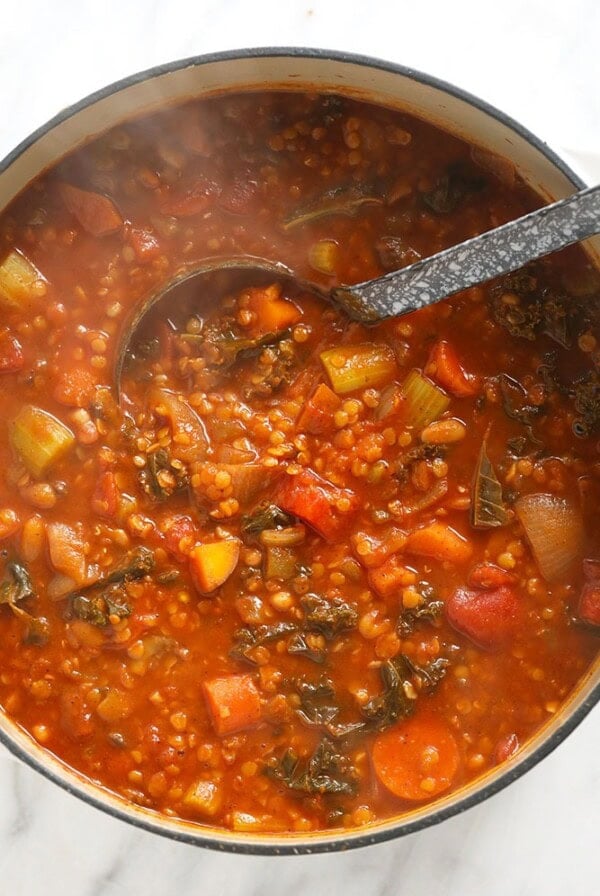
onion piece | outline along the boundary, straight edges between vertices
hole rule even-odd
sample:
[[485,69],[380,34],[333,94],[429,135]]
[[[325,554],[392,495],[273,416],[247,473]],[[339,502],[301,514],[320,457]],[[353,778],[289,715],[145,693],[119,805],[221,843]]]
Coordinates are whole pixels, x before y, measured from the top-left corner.
[[519,498],[515,504],[515,511],[523,527],[542,575],[548,582],[553,583],[563,578],[582,554],[584,542],[584,530],[583,521],[579,508],[571,500],[548,494],[531,494]]

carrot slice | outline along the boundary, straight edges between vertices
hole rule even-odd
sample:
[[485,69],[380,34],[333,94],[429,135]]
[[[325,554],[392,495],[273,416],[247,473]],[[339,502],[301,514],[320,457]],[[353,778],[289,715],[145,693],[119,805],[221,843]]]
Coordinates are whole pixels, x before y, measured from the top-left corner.
[[97,382],[92,372],[84,367],[73,366],[61,369],[56,376],[52,393],[53,397],[58,403],[70,407],[84,408],[89,405],[93,398],[96,390]]
[[376,774],[382,784],[396,796],[412,802],[426,800],[443,792],[450,787],[459,767],[460,757],[456,741],[452,733],[442,721],[431,715],[420,715],[402,722],[382,733],[375,740],[372,757]]
[[260,696],[249,674],[241,674],[217,678],[203,682],[203,690],[214,728],[217,734],[222,737],[255,726],[261,720],[261,711]]
[[442,561],[448,561],[458,565],[465,563],[471,558],[473,548],[469,541],[450,527],[440,522],[434,522],[428,525],[413,531],[408,538],[406,549],[409,553],[433,558]]
[[466,372],[461,363],[453,347],[446,340],[441,340],[433,346],[427,363],[425,367],[425,373],[430,376],[440,385],[456,397],[467,397],[475,395],[479,390],[479,381],[475,376]]
[[281,296],[282,289],[280,284],[273,284],[266,287],[256,287],[248,289],[247,293],[248,299],[248,309],[256,315],[256,324],[252,329],[259,333],[272,333],[287,329],[299,321],[301,317],[301,311],[290,301]]
[[114,203],[107,197],[91,191],[84,190],[67,183],[60,183],[59,188],[61,196],[68,209],[77,219],[83,228],[89,233],[95,236],[101,236],[115,232],[121,228],[123,220]]
[[191,550],[189,556],[190,572],[195,585],[202,594],[210,594],[226,582],[236,568],[239,559],[240,543],[238,539],[227,539],[210,543],[198,544]]

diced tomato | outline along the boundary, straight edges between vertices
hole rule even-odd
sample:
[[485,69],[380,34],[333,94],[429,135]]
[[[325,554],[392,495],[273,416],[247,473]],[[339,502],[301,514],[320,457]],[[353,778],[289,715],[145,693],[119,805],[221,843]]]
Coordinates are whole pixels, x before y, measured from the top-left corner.
[[298,429],[313,434],[323,434],[332,430],[335,412],[341,407],[341,399],[324,383],[319,383],[305,405],[297,421]]
[[342,536],[359,504],[357,496],[348,489],[340,488],[323,479],[310,469],[304,469],[295,476],[284,476],[275,496],[275,503],[285,511],[299,517],[314,529],[328,541],[335,541]]
[[583,566],[585,581],[580,597],[578,611],[579,617],[586,623],[593,626],[600,626],[600,561],[596,560],[584,560]]
[[516,577],[514,574],[500,567],[490,563],[481,563],[473,567],[469,574],[468,580],[468,584],[470,588],[495,589],[504,586],[509,586],[515,583]]
[[198,540],[199,535],[199,531],[191,517],[184,515],[176,515],[178,516],[169,517],[162,523],[161,528],[165,538],[166,547],[180,563],[186,560],[192,548]]
[[446,602],[446,614],[449,622],[456,630],[465,635],[481,648],[495,648],[501,646],[510,640],[518,628],[521,616],[521,607],[515,592],[510,588],[505,586],[496,589],[483,591],[458,588]]
[[101,236],[116,232],[123,226],[123,219],[112,200],[98,193],[81,189],[70,184],[62,182],[58,187],[62,198],[69,211],[75,216],[83,228],[89,233],[95,236]]
[[65,367],[58,372],[54,380],[54,387],[52,393],[55,400],[61,404],[71,407],[83,408],[88,406],[93,399],[97,384],[94,374],[88,368],[76,366],[74,367]]
[[17,372],[23,368],[24,364],[24,359],[21,345],[17,339],[6,330],[0,331],[0,374],[5,374]]
[[260,697],[250,675],[246,674],[226,676],[205,681],[203,687],[205,697],[215,731],[219,736],[223,737],[255,726],[260,722],[262,713]]
[[75,740],[82,740],[92,735],[95,729],[91,710],[85,702],[83,692],[76,686],[64,688],[59,701],[59,716],[61,728],[70,737]]
[[120,493],[116,481],[114,473],[110,471],[106,471],[101,474],[97,482],[91,501],[92,510],[100,516],[109,519],[115,519],[118,510]]
[[143,263],[151,261],[161,254],[161,247],[155,235],[142,229],[132,228],[129,233],[128,242],[133,249],[138,262]]
[[221,187],[217,182],[204,175],[199,175],[189,188],[182,192],[175,190],[168,192],[161,203],[161,211],[165,214],[177,217],[185,217],[197,215],[211,208],[221,192]]
[[424,372],[450,393],[457,397],[468,397],[477,394],[480,388],[480,384],[477,377],[465,371],[454,349],[449,342],[442,340],[433,346],[429,358],[425,367]]

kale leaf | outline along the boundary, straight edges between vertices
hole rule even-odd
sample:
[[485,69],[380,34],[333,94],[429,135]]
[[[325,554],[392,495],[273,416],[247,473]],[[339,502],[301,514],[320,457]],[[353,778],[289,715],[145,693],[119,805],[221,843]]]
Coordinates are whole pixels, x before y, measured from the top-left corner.
[[301,762],[292,749],[288,749],[281,758],[271,759],[264,770],[269,776],[283,783],[291,790],[309,794],[334,795],[354,795],[358,788],[358,775],[349,758],[340,752],[329,738],[323,738],[308,761]]

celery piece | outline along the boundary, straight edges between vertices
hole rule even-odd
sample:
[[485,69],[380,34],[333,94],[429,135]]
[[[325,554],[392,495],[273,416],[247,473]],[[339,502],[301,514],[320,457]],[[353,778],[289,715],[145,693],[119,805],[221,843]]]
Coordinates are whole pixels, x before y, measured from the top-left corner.
[[37,478],[43,475],[49,467],[65,455],[75,442],[75,437],[71,430],[49,413],[32,405],[24,405],[10,425],[10,442],[12,447],[30,473]]
[[5,257],[0,265],[0,304],[8,308],[25,309],[36,296],[34,285],[37,281],[44,279],[40,272],[23,254],[16,250],[11,250]]
[[293,578],[297,575],[298,563],[297,556],[293,548],[272,545],[267,547],[265,552],[264,575],[267,580],[274,579],[279,579],[285,581]]
[[324,366],[334,392],[342,394],[379,385],[393,377],[396,372],[396,363],[394,353],[388,345],[383,343],[361,343],[363,344],[339,346],[321,353],[320,358]]
[[404,399],[404,422],[415,430],[420,430],[439,418],[448,407],[450,403],[450,397],[442,390],[425,377],[417,370],[413,370],[408,375],[401,388],[401,392]]

